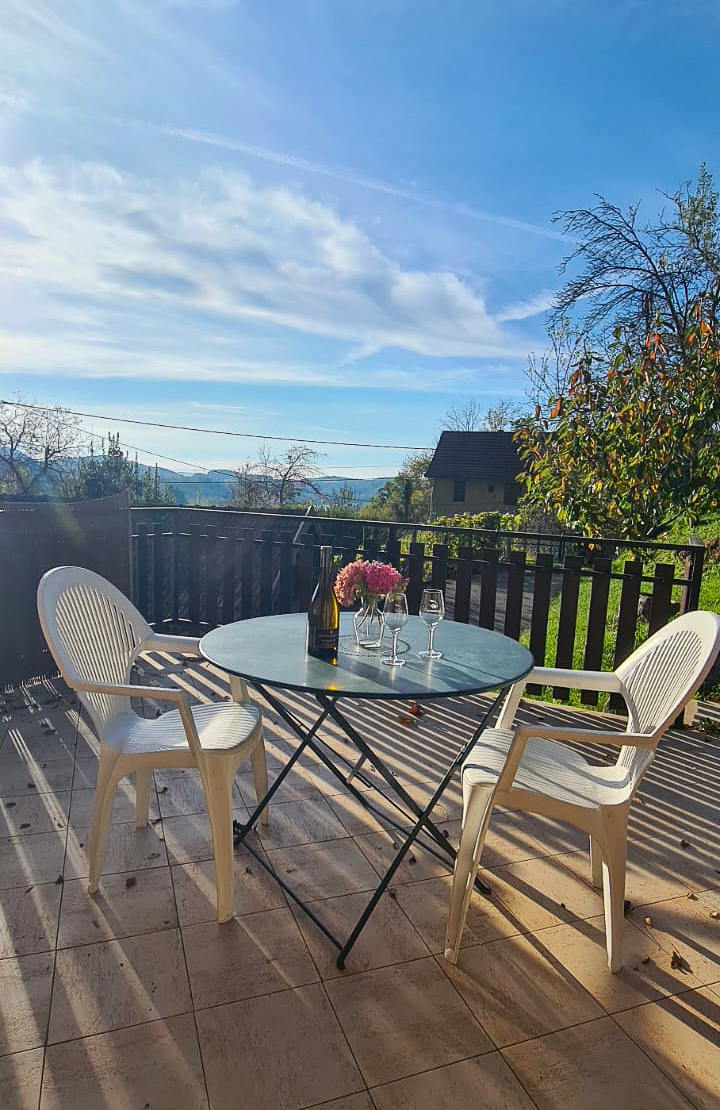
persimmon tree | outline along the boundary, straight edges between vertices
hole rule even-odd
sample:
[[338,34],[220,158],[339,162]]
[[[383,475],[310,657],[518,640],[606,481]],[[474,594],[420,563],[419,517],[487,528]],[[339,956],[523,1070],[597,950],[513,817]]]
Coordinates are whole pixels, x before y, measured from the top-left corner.
[[720,330],[713,306],[701,301],[691,306],[680,343],[664,343],[661,320],[640,345],[634,332],[616,328],[613,345],[603,357],[585,351],[573,369],[563,390],[545,406],[539,404],[515,434],[525,469],[520,479],[527,484],[523,502],[556,514],[566,528],[591,534],[654,539],[681,521],[693,526],[717,511],[720,500]]

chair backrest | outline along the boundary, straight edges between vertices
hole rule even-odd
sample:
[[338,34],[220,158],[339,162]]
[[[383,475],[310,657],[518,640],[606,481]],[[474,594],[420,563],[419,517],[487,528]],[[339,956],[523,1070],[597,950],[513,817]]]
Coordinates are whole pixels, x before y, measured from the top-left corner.
[[[693,611],[680,616],[654,634],[618,667],[617,673],[626,690],[629,710],[628,731],[649,735],[657,741],[682,711],[708,673],[720,649],[720,615],[707,611]],[[627,769],[633,788],[653,758],[654,751],[627,746],[619,753],[618,766]]]
[[[37,597],[38,611],[44,635],[61,674],[70,687],[75,687],[78,681],[127,684],[131,667],[138,649],[151,633],[150,627],[140,613],[118,589],[99,575],[86,569],[74,567],[57,567],[47,572],[39,583]],[[129,697],[78,691],[79,697],[87,709],[99,735],[111,718],[131,710]]]

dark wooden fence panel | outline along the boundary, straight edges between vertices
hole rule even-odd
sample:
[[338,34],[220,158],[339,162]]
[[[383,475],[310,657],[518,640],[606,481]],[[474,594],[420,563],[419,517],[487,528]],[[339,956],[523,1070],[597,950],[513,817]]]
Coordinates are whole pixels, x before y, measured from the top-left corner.
[[13,502],[0,504],[0,581],[3,585],[2,618],[2,635],[0,639],[0,687],[14,685],[33,677],[55,673],[56,666],[47,648],[37,615],[36,594],[39,580],[46,571],[56,566],[73,565],[93,570],[109,580],[126,594],[131,594],[130,519],[127,495],[73,504],[42,502],[28,504]]
[[[603,667],[607,628],[614,627],[613,666],[622,661],[634,647],[639,618],[648,620],[651,632],[672,618],[678,593],[682,609],[698,603],[703,548],[676,549],[685,562],[683,571],[663,560],[671,545],[637,544],[645,562],[632,558],[616,571],[618,553],[631,547],[626,541],[591,541],[580,538],[525,537],[525,547],[509,534],[475,534],[471,530],[427,529],[393,523],[366,528],[364,522],[302,521],[298,527],[288,518],[259,514],[254,528],[235,529],[230,512],[194,517],[191,510],[184,510],[182,531],[173,531],[171,511],[152,510],[153,516],[139,515],[136,523],[133,595],[150,620],[193,625],[198,632],[217,623],[270,613],[305,610],[317,580],[320,545],[332,544],[338,566],[359,557],[392,562],[408,577],[407,595],[410,613],[418,613],[422,590],[427,586],[446,590],[449,618],[500,630],[515,638],[525,635],[537,663],[571,667],[580,652],[581,665],[593,670]],[[588,627],[578,626],[578,609],[583,581],[590,581]],[[559,612],[555,658],[546,661],[550,614]],[[583,704],[597,704],[596,694],[585,692]],[[558,689],[555,695],[566,701],[568,692]],[[613,580],[620,581],[620,591],[610,589]],[[238,521],[254,514],[236,514]],[[487,542],[501,540],[501,549]],[[559,594],[557,610],[552,600]]]

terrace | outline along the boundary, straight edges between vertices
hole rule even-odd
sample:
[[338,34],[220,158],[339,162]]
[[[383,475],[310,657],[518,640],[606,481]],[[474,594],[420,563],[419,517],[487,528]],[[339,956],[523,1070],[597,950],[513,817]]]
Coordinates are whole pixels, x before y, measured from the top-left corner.
[[[492,900],[475,894],[458,968],[449,967],[441,955],[449,882],[447,869],[419,847],[403,865],[349,959],[345,972],[337,972],[329,945],[245,851],[236,855],[235,916],[226,926],[215,923],[212,847],[199,782],[192,771],[156,772],[149,828],[135,832],[132,786],[120,786],[99,897],[86,895],[86,840],[96,767],[96,742],[63,684],[45,680],[6,697],[0,760],[3,830],[0,858],[0,1083],[4,1110],[224,1108],[358,1110],[495,1106],[510,1110],[601,1106],[711,1109],[720,1097],[720,933],[718,879],[720,836],[720,746],[689,730],[668,733],[632,810],[624,971],[612,976],[606,968],[601,896],[590,887],[586,844],[571,829],[537,818],[497,813],[484,859]],[[393,849],[393,837],[330,781],[321,765],[303,756],[301,769],[285,784],[256,843],[311,901],[322,901],[325,918],[345,924],[354,919]],[[458,743],[480,711],[479,698],[432,705],[415,726],[402,725],[395,707],[364,709],[364,724],[399,777],[421,797],[439,758]],[[207,664],[186,666],[158,654],[145,660],[143,681],[161,677],[193,691],[200,701],[228,696],[226,679]],[[264,714],[271,774],[289,757],[294,739],[272,714]],[[461,800],[457,781],[442,800],[442,827],[457,838]],[[524,711],[545,718],[581,718],[587,713],[529,702]],[[252,799],[250,775],[238,774],[235,799],[238,817]],[[296,714],[308,714],[301,696],[286,695]]]
[[[193,771],[155,772],[149,828],[135,831],[133,784],[120,784],[98,897],[87,895],[87,838],[97,764],[97,743],[72,693],[52,677],[21,683],[4,695],[0,771],[0,1100],[3,1110],[229,1110],[244,1105],[256,1110],[462,1110],[482,1104],[507,1110],[715,1108],[720,1089],[720,744],[705,733],[673,728],[664,738],[631,811],[624,970],[613,976],[606,966],[602,896],[591,887],[586,837],[548,819],[496,812],[482,862],[492,898],[474,895],[457,968],[442,958],[450,879],[447,867],[419,845],[412,849],[340,972],[331,945],[245,850],[236,850],[234,917],[222,926],[215,919],[213,855],[203,793]],[[230,618],[279,607],[292,584],[294,608],[312,572],[313,544],[204,528],[135,528],[133,572],[135,598],[156,623],[207,628],[238,606]],[[304,755],[271,803],[270,824],[252,833],[252,844],[340,934],[354,922],[396,849],[395,835],[382,816],[373,817],[310,755]],[[538,645],[555,575],[566,620],[583,574],[589,574],[592,613],[604,596],[606,617],[626,638],[634,634],[642,568],[617,579],[616,612],[610,616],[611,569],[601,561],[585,572],[577,554],[539,553],[534,563],[512,549],[493,557],[467,545],[456,555],[408,536],[405,563],[417,584],[444,575],[459,620],[525,628]],[[483,713],[484,696],[433,701],[422,716],[409,720],[399,703],[350,703],[348,713],[414,797],[423,799]],[[145,685],[176,685],[203,703],[229,696],[228,677],[210,665],[157,653],[142,658],[139,679]],[[651,624],[697,585],[659,557],[649,571]],[[263,707],[270,777],[292,756],[297,740],[276,714]],[[526,700],[523,719],[559,723],[598,721],[597,711]],[[458,840],[462,803],[458,775],[442,798],[435,816],[453,843]],[[254,799],[250,767],[237,774],[233,807],[242,821]],[[306,724],[315,716],[309,698],[286,691],[281,703]],[[337,751],[353,757],[345,737],[330,723],[325,734]],[[504,601],[490,608],[489,587],[505,574]],[[588,630],[584,656],[605,650]],[[702,715],[720,722],[718,708],[703,703]],[[572,654],[574,644],[559,636],[556,651]],[[610,729],[624,726],[620,717],[602,714]]]

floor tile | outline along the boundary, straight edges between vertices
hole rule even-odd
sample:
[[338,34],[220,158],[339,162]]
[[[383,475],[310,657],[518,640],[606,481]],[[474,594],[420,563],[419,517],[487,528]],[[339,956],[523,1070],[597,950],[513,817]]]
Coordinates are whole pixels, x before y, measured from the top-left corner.
[[368,1093],[364,1092],[319,1104],[314,1107],[308,1108],[308,1110],[375,1110],[375,1107]]
[[[396,896],[398,902],[432,952],[441,954],[444,950],[452,877],[448,876],[403,885],[396,888]],[[461,943],[462,948],[515,934],[519,930],[497,899],[476,893],[471,900]]]
[[207,1100],[193,1015],[184,1015],[51,1046],[47,1050],[42,1095],[41,1110],[139,1110],[150,1107],[154,1110],[207,1110]]
[[616,1015],[615,1019],[632,1039],[676,1085],[699,1110],[715,1110],[720,1103],[720,999],[706,988],[634,1008]]
[[205,1008],[303,985],[317,981],[318,974],[291,912],[287,907],[232,919],[222,924],[211,922],[186,927],[183,931],[184,947],[195,1008]]
[[37,1047],[44,1043],[50,1004],[54,959],[54,953],[42,953],[0,960],[0,1056]]
[[69,756],[62,759],[44,763],[35,761],[27,762],[16,760],[4,767],[0,779],[0,790],[4,799],[13,799],[25,795],[38,795],[46,793],[63,792],[70,790],[73,782],[73,760]]
[[[701,984],[713,983],[720,980],[720,896],[712,893],[700,893],[692,897],[683,896],[632,910],[630,916],[634,923],[663,948],[669,961],[675,951],[684,963],[685,971]],[[710,916],[713,912],[719,915],[714,918]]]
[[[136,818],[135,791],[134,786],[126,780],[119,784],[115,794],[111,819],[111,823],[135,823]],[[95,792],[93,788],[73,789],[70,813],[70,824],[74,827],[86,827],[90,825],[92,818]],[[154,791],[150,794],[149,820],[157,819],[160,815]]]
[[[489,872],[485,877],[492,889],[494,898],[503,905],[518,931],[532,931],[565,922],[597,915],[603,907],[601,895],[568,868],[562,855],[552,855],[509,865]],[[589,854],[577,853],[576,865],[589,866]]]
[[610,1106],[615,1110],[690,1110],[690,1104],[648,1058],[610,1018],[606,1017],[506,1049],[502,1053],[539,1110],[606,1110]]
[[[402,884],[449,875],[452,870],[452,860],[449,856],[446,860],[425,850],[417,840],[410,848],[393,877],[393,883]],[[378,832],[354,837],[356,843],[368,859],[379,876],[383,875],[392,862],[402,840],[401,834],[391,834],[387,832]],[[460,830],[460,822],[444,823],[440,828],[448,831],[450,844],[456,845]]]
[[371,1092],[377,1110],[455,1110],[464,1110],[482,1106],[496,1110],[534,1110],[534,1105],[498,1052],[492,1052],[375,1088]]
[[346,830],[326,800],[319,796],[299,801],[270,805],[270,823],[266,826],[258,825],[259,839],[266,850],[273,848],[281,848],[342,838],[346,835]]
[[[171,868],[179,921],[183,926],[216,920],[216,895],[214,862],[207,860],[175,866]],[[282,907],[287,904],[281,888],[257,861],[247,852],[236,852],[234,859],[233,912],[236,916]]]
[[57,931],[62,889],[62,884],[51,883],[47,884],[32,884],[28,886],[0,892],[0,958],[30,954],[54,949]]
[[62,830],[66,827],[71,796],[69,790],[53,794],[30,794],[0,800],[0,836],[16,836]]
[[50,1043],[86,1036],[185,1012],[192,1008],[179,930],[166,930],[157,933],[65,949],[58,952],[48,1039]]
[[211,1103],[213,1110],[238,1110],[238,1092],[242,1091],[245,1105],[256,1110],[298,1110],[360,1091],[365,1087],[322,986],[317,984],[200,1011],[196,1015],[201,1049]]
[[0,1104],[4,1110],[37,1110],[39,1101],[43,1062],[43,1050],[39,1048],[30,1051],[20,1052],[0,1058]]
[[618,973],[610,973],[607,962],[604,916],[543,930],[532,938],[573,975],[578,982],[610,1013],[662,997],[678,993],[699,985],[698,980],[682,968],[672,968],[670,955],[626,919],[623,942],[624,966]]
[[169,867],[161,867],[123,874],[103,876],[98,893],[92,896],[87,893],[87,879],[65,881],[58,939],[58,948],[95,943],[100,941],[158,931],[178,925],[171,876]]
[[535,936],[515,936],[471,948],[461,949],[458,964],[454,968],[443,959],[440,964],[498,1048],[600,1016],[602,1012],[598,1004],[576,981],[570,972],[544,951],[541,940],[542,934]]
[[[162,831],[167,847],[168,857],[171,864],[186,863],[214,859],[214,853],[209,819],[206,813],[195,813],[166,818],[162,822]],[[247,816],[244,806],[233,812],[234,818],[242,822]]]
[[[634,906],[641,906],[687,893],[687,888],[676,876],[669,874],[631,846],[628,846],[625,895]],[[554,860],[573,874],[586,886],[590,887],[589,853],[583,852],[576,852],[554,856]],[[602,897],[599,890],[598,897]]]
[[55,881],[62,872],[65,853],[65,830],[59,830],[54,832],[0,839],[0,890],[4,890]]
[[491,1042],[433,959],[423,959],[406,964],[334,980],[326,984],[326,989],[368,1086],[381,1084],[491,1050]]
[[[328,979],[428,956],[428,949],[396,901],[386,892],[379,901],[348,956],[344,973],[336,967],[337,950],[307,915],[293,905],[293,912],[322,978]],[[310,908],[341,942],[348,936],[368,904],[371,896],[370,892],[342,896],[308,904]]]
[[291,885],[297,897],[304,901],[311,901],[366,890],[374,890],[378,883],[378,877],[368,861],[351,838],[322,843],[269,851],[268,858],[283,880]]
[[[155,772],[160,813],[165,817],[207,812],[207,804],[199,772],[193,768],[179,768],[171,775],[159,770]],[[242,800],[238,793],[234,804],[240,809],[244,808]]]
[[[160,837],[158,825],[137,829],[134,824],[116,824],[109,827],[101,875],[124,873],[166,866],[168,861],[165,843]],[[66,880],[85,877],[89,875],[88,848],[89,828],[71,826],[68,835],[65,875]]]

